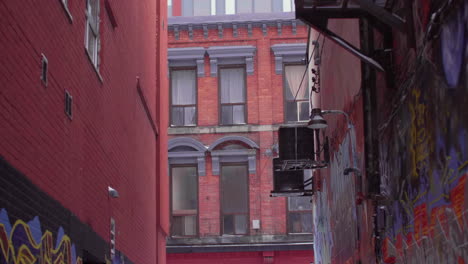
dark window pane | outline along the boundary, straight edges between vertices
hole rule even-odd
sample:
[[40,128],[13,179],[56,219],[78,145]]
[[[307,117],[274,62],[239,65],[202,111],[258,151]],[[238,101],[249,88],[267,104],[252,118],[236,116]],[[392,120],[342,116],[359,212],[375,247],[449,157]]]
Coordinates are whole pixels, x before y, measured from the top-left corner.
[[238,234],[247,234],[248,222],[247,218],[248,219],[247,215],[235,215],[235,233]]
[[223,220],[223,234],[234,234],[234,216],[232,215],[224,215]]
[[222,166],[221,174],[222,180],[222,207],[223,213],[248,213],[248,181],[247,166]]
[[197,210],[197,174],[196,167],[172,167],[172,211],[183,210]]
[[194,16],[207,16],[211,15],[211,0],[196,0],[196,5],[194,5]]
[[236,13],[252,13],[253,0],[237,0],[236,3]]
[[295,102],[285,102],[285,117],[286,121],[298,121],[297,112],[297,103]]
[[183,234],[183,217],[179,216],[174,216],[172,217],[171,226],[171,234],[177,236],[182,236]]
[[287,200],[289,200],[289,210],[292,211],[297,211],[312,210],[311,198],[309,197],[291,197]]
[[197,221],[196,220],[197,216],[195,215],[191,215],[189,216],[174,216],[172,217],[171,230],[172,235],[177,236],[195,236],[196,234],[196,225]]
[[255,0],[254,3],[255,14],[256,13],[267,13],[271,12],[272,8],[272,0]]
[[182,0],[182,16],[193,16],[193,0]]
[[184,108],[182,107],[172,107],[172,117],[171,115],[172,120],[171,124],[175,126],[180,126],[184,125]]
[[233,107],[230,105],[226,106],[222,106],[221,109],[221,124],[233,124]]
[[233,124],[241,124],[245,123],[244,105],[237,105],[233,106]]
[[196,108],[194,107],[185,107],[184,115],[184,125],[195,125],[196,123]]
[[301,233],[302,224],[301,221],[301,217],[300,213],[289,213],[288,222],[288,229],[290,233]]
[[298,102],[300,111],[299,115],[299,119],[300,121],[304,121],[309,119],[309,103],[307,102]]
[[193,151],[197,151],[196,149],[188,146],[177,146],[179,147],[175,147],[169,150],[171,152],[178,152]]
[[247,148],[243,146],[238,144],[231,144],[227,145],[221,148],[224,150],[230,150],[241,149],[245,149]]
[[311,212],[306,212],[302,213],[302,232],[305,233],[311,233],[313,232],[312,227],[312,212],[310,211]]

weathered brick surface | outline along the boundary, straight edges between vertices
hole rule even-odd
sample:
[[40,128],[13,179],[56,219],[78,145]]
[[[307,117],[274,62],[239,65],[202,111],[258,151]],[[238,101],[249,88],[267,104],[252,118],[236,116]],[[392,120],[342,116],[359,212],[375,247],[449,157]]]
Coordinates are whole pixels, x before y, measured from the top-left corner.
[[[238,28],[238,37],[234,37],[231,29],[225,27],[223,37],[219,38],[217,30],[209,30],[208,38],[204,38],[202,30],[194,30],[193,39],[189,39],[187,31],[180,31],[179,40],[175,39],[173,32],[169,32],[169,48],[223,46],[246,45],[256,46],[256,52],[254,58],[254,75],[247,75],[247,102],[248,124],[255,125],[268,125],[284,123],[283,110],[283,75],[275,74],[275,63],[271,45],[283,43],[306,43],[307,31],[306,26],[300,25],[297,28],[297,34],[293,35],[291,26],[283,26],[281,35],[278,35],[277,27],[268,27],[268,34],[264,36],[261,28],[253,28],[253,35],[249,36],[246,28]],[[277,142],[277,131],[258,132],[221,134],[197,134],[184,135],[195,139],[208,146],[218,139],[228,135],[239,135],[250,138],[260,146],[257,156],[257,173],[249,175],[249,198],[250,220],[256,219],[261,220],[261,230],[250,230],[251,235],[261,235],[286,234],[286,198],[270,198],[270,192],[272,188],[272,157],[265,155],[265,151]],[[211,159],[208,155],[206,162],[206,176],[199,177],[199,230],[200,236],[213,236],[220,235],[220,223],[219,176],[212,176]],[[218,78],[210,76],[210,68],[209,57],[205,56],[205,76],[198,79],[198,126],[218,126],[219,105]],[[173,138],[178,136],[169,136]]]
[[[167,118],[158,116],[167,113],[157,107],[167,107],[167,82],[165,73],[167,64],[156,65],[156,61],[165,60],[165,46],[166,34],[165,4],[153,1],[140,1],[136,4],[126,1],[109,1],[117,22],[117,27],[113,29],[103,1],[101,1],[100,23],[101,37],[101,64],[99,68],[103,81],[100,81],[86,53],[84,46],[85,24],[85,1],[69,1],[69,10],[74,19],[70,22],[60,0],[39,4],[33,1],[9,1],[0,3],[0,97],[0,155],[52,198],[56,200],[94,230],[104,240],[109,241],[109,218],[111,214],[116,220],[117,232],[116,239],[117,249],[122,251],[137,263],[156,263],[156,243],[164,247],[163,235],[167,230],[167,211],[157,215],[155,208],[167,210],[167,191],[161,195],[156,195],[156,187],[167,190],[166,165],[162,168],[155,166],[157,157],[165,159],[166,143],[157,141],[137,90],[137,75],[152,118],[160,127],[167,127]],[[48,83],[47,88],[40,82],[41,53],[45,54],[49,62]],[[69,91],[73,97],[73,121],[64,114],[64,90]],[[121,198],[110,200],[106,194],[109,184],[118,190]],[[160,218],[158,231],[160,238],[156,241],[156,217]],[[5,207],[0,194],[0,208]],[[163,141],[167,138],[162,134],[159,140]]]

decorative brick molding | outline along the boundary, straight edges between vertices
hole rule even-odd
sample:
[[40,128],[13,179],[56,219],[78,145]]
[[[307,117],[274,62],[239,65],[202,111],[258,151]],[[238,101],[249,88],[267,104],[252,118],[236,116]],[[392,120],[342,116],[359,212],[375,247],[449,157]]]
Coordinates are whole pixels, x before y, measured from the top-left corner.
[[235,64],[246,64],[246,71],[248,75],[252,75],[254,71],[253,58],[254,54],[257,48],[253,46],[213,46],[206,49],[210,59],[211,76],[216,78],[218,70],[218,65]]
[[[206,176],[206,164],[205,155],[208,148],[198,141],[192,138],[186,137],[180,137],[169,140],[168,145],[168,154],[169,164],[197,164],[199,176]],[[170,151],[177,147],[182,147],[189,147],[193,149],[193,151]]]
[[187,48],[168,48],[168,55],[169,67],[174,67],[197,66],[197,77],[204,77],[205,74],[204,69],[204,57],[206,52],[205,48],[201,47],[191,47]]
[[[220,163],[225,162],[248,162],[248,166],[249,174],[256,174],[256,154],[259,147],[254,141],[248,138],[240,136],[227,136],[219,139],[212,143],[208,150],[211,154],[212,160],[212,169],[213,175],[220,175]],[[235,141],[244,143],[251,148],[249,149],[221,150],[214,150],[218,145],[228,142],[235,142]]]
[[275,70],[276,74],[283,74],[283,63],[302,63],[306,62],[307,43],[293,43],[291,44],[276,44],[271,47],[275,57]]

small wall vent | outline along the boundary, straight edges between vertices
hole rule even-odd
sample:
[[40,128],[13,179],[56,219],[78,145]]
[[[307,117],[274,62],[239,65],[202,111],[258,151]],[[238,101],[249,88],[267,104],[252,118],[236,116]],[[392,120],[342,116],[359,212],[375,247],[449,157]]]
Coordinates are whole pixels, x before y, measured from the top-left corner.
[[73,115],[73,110],[72,106],[73,98],[69,92],[67,91],[65,91],[65,112],[67,116],[71,119],[72,119]]
[[46,87],[48,83],[48,61],[45,55],[43,54],[41,54],[41,78],[42,82]]

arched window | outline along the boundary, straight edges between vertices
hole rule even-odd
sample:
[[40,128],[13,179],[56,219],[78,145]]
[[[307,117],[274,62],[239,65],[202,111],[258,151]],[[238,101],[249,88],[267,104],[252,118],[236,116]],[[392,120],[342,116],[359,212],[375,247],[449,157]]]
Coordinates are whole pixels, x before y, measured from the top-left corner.
[[248,171],[251,175],[256,173],[256,154],[259,147],[254,141],[246,137],[238,136],[227,136],[217,140],[211,144],[208,150],[211,154],[212,158],[212,163],[213,175],[220,175],[220,162],[248,162]]
[[256,152],[259,147],[255,142],[248,138],[239,136],[228,136],[219,139],[212,143],[208,150],[210,151],[212,159],[213,175],[220,175],[221,213],[221,226],[222,234],[235,235],[247,235],[249,231],[249,174],[256,174]]
[[171,190],[171,237],[188,237],[197,236],[198,232],[198,176],[205,175],[205,154],[207,149],[204,145],[192,138],[183,137],[170,140],[168,146],[169,170]]

